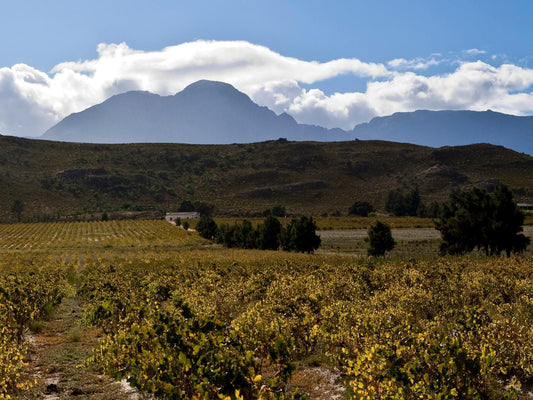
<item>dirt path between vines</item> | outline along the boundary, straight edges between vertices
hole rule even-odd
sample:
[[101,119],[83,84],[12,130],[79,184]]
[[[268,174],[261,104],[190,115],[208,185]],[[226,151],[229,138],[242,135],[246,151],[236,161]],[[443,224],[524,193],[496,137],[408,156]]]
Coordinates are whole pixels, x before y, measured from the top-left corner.
[[[46,400],[71,399],[121,400],[142,398],[138,391],[132,388],[126,382],[116,382],[112,379],[84,366],[85,361],[92,355],[92,349],[96,347],[102,335],[100,328],[84,326],[81,322],[83,307],[83,303],[81,298],[75,294],[75,287],[70,295],[64,298],[47,319],[41,322],[36,332],[29,337],[29,350],[27,358],[29,374],[37,381],[33,388],[14,397],[18,399],[42,399]],[[78,273],[84,267],[86,255],[79,252],[78,259]]]
[[24,399],[43,399],[47,400],[64,399],[89,399],[116,400],[138,398],[136,391],[84,367],[83,363],[90,355],[100,336],[98,328],[90,328],[79,325],[82,309],[80,297],[70,297],[64,299],[48,320],[43,322],[41,332],[31,337],[28,357],[30,372],[38,382],[34,387],[17,398]]

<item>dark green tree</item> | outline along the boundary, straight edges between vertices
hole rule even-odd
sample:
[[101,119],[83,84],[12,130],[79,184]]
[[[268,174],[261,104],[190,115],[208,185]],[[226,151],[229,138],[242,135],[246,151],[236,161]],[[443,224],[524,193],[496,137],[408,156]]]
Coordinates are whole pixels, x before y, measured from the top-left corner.
[[420,194],[417,187],[409,192],[405,193],[399,190],[391,191],[388,195],[386,201],[386,211],[395,216],[415,216],[418,214],[419,208],[421,204]]
[[271,215],[265,218],[263,224],[259,225],[258,230],[257,244],[259,249],[268,250],[276,250],[279,248],[280,244],[281,222],[278,219]]
[[372,256],[383,256],[385,252],[393,249],[395,245],[395,242],[392,236],[390,227],[386,224],[379,221],[375,221],[377,222],[369,228],[367,232],[368,236],[369,247],[367,253]]
[[215,221],[211,217],[207,216],[202,216],[199,221],[197,225],[196,229],[200,236],[207,239],[212,240],[216,238],[218,227]]
[[217,233],[216,242],[225,246],[226,247],[231,248],[238,247],[239,244],[240,228],[238,224],[233,225],[225,224],[221,224],[218,229]]
[[244,220],[240,225],[238,231],[238,238],[237,243],[238,247],[246,249],[252,249],[257,247],[257,233],[255,229],[253,229],[251,222],[248,220]]
[[196,201],[193,205],[194,211],[197,211],[201,215],[205,215],[210,216],[214,215],[215,210],[215,206],[211,204],[205,203],[200,201]]
[[355,215],[365,217],[367,217],[370,213],[375,211],[374,207],[369,203],[365,201],[355,201],[349,209],[349,214],[351,215]]
[[319,247],[321,243],[321,239],[316,233],[316,224],[312,217],[302,216],[300,218],[292,220],[286,228],[282,230],[280,237],[281,246],[284,250],[311,253]]
[[182,201],[178,209],[179,212],[191,212],[195,211],[195,207],[193,203],[192,202],[188,200],[183,200],[185,201]]
[[13,213],[19,223],[22,219],[22,214],[24,211],[24,203],[19,199],[18,199],[14,201],[11,208],[11,212]]
[[277,217],[284,217],[286,214],[286,210],[284,206],[279,205],[275,205],[275,206],[271,208],[264,211],[263,214],[264,217],[271,215]]
[[441,253],[446,254],[463,254],[478,249],[484,251],[486,255],[495,255],[505,251],[507,256],[514,252],[523,252],[531,240],[520,233],[523,229],[524,216],[514,202],[511,191],[504,185],[498,185],[492,194],[485,189],[476,187],[468,191],[464,190],[453,192],[450,196],[450,201],[442,206],[438,217],[435,221],[436,229],[440,231],[442,236]]

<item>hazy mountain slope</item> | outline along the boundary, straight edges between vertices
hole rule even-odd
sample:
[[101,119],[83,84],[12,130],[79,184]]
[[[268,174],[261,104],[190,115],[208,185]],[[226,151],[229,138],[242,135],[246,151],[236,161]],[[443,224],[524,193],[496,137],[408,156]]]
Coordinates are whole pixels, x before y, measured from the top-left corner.
[[463,145],[475,143],[489,143],[503,146],[518,151],[533,154],[533,117],[523,117],[508,115],[490,111],[481,112],[467,111],[421,111],[398,113],[384,117],[376,117],[368,123],[357,125],[353,131],[355,137],[368,140],[375,139],[405,142],[435,147],[450,145]]
[[146,92],[129,92],[114,96],[102,103],[89,108],[81,112],[70,115],[43,134],[41,139],[77,142],[100,143],[124,143],[153,142],[212,144],[245,143],[276,139],[282,137],[292,140],[315,140],[326,141],[351,139],[351,134],[339,129],[329,130],[320,127],[297,124],[295,120],[287,114],[277,115],[266,107],[261,107],[251,101],[249,97],[229,84],[204,80],[192,84],[174,96],[160,96]]
[[67,143],[7,137],[0,138],[0,221],[14,221],[10,211],[13,200],[20,199],[25,203],[24,217],[71,215],[78,213],[139,209],[174,210],[182,200],[202,201],[216,205],[219,214],[242,215],[260,212],[277,204],[285,205],[289,213],[310,213],[316,215],[338,211],[345,213],[355,200],[367,200],[383,211],[387,194],[390,190],[418,185],[424,203],[446,200],[451,189],[474,184],[492,184],[498,180],[512,186],[519,201],[533,202],[533,158],[498,146],[476,145],[435,149],[423,146],[377,141],[353,141],[328,143],[272,141],[260,143],[224,145],[150,144],[123,144],[119,145]]

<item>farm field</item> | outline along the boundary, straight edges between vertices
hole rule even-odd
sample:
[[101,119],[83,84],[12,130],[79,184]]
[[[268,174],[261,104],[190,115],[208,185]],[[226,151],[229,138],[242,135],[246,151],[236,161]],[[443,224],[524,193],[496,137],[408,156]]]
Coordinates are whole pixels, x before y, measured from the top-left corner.
[[[533,386],[533,261],[530,255],[510,258],[460,257],[437,258],[434,252],[421,257],[401,253],[378,260],[360,256],[347,245],[336,252],[333,244],[353,240],[364,243],[361,230],[322,230],[324,247],[315,255],[270,251],[224,249],[162,221],[111,221],[46,224],[0,225],[0,398],[37,399],[128,399],[149,392],[158,398],[211,399],[337,398],[472,399],[527,399]],[[393,229],[393,234],[402,246],[438,246],[438,236],[429,229]]]
[[[392,235],[396,242],[395,248],[389,253],[389,257],[410,258],[408,257],[427,258],[431,258],[438,254],[440,242],[440,232],[433,228],[391,228]],[[366,252],[368,245],[365,241],[367,234],[367,229],[336,229],[332,230],[324,230],[318,232],[322,241],[321,247],[316,251],[319,253],[328,253],[332,252],[341,253],[348,253],[360,256],[366,256]],[[523,233],[527,236],[533,239],[533,226],[527,225],[523,227]],[[533,248],[530,246],[524,253],[525,256],[533,256]]]

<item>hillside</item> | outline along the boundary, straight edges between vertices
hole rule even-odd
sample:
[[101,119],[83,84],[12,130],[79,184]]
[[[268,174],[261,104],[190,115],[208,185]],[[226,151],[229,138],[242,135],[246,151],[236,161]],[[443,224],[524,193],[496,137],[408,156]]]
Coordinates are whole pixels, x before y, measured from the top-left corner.
[[369,123],[357,125],[353,131],[354,137],[367,140],[374,139],[406,142],[434,147],[449,145],[464,145],[474,143],[489,143],[504,146],[520,152],[524,152],[533,155],[533,117],[515,116],[489,111],[480,112],[470,111],[436,111],[418,110],[420,111],[397,113],[389,116],[373,118]]
[[352,139],[351,134],[339,129],[329,130],[321,127],[299,124],[288,114],[277,115],[266,107],[262,107],[256,104],[245,94],[226,83],[202,80],[194,83],[172,96],[161,96],[147,92],[133,91],[114,96],[102,103],[89,108],[81,112],[69,115],[42,135],[41,139],[75,142],[104,143],[150,143],[159,142],[209,144],[245,143],[275,139],[285,137],[291,140],[318,140],[327,141]]
[[262,211],[277,204],[285,205],[289,214],[310,213],[317,215],[339,211],[345,214],[354,200],[368,200],[382,211],[387,193],[393,189],[418,185],[424,202],[441,201],[446,199],[450,190],[463,185],[501,181],[514,188],[519,201],[533,202],[533,158],[501,147],[484,144],[436,149],[414,145],[375,141],[359,141],[324,143],[275,141],[247,144],[218,145],[156,144],[101,145],[54,142],[0,136],[0,182],[3,189],[0,193],[0,221],[14,221],[10,211],[13,201],[20,198],[25,204],[24,218],[64,215],[77,213],[145,209],[173,210],[184,200],[200,201],[216,205],[218,215],[245,215]]

